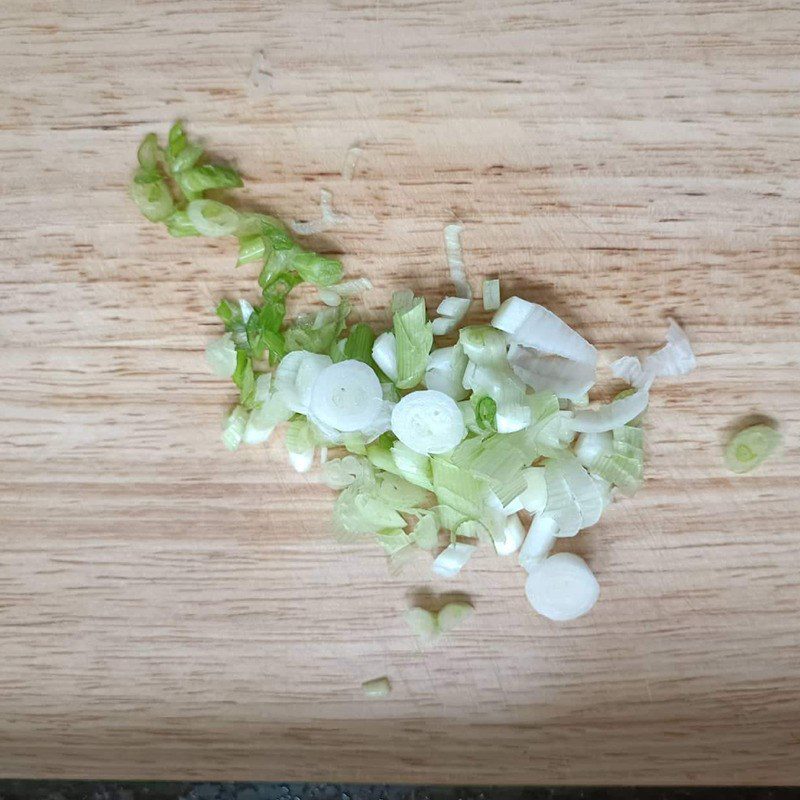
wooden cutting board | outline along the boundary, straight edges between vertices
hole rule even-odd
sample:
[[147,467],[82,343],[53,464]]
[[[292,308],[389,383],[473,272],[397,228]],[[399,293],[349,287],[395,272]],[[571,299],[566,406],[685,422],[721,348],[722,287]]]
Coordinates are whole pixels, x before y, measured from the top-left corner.
[[[2,243],[0,462],[0,771],[4,777],[207,778],[534,783],[800,783],[799,276],[800,14],[797,8],[757,2],[296,2],[6,2],[0,7],[0,232]],[[393,578],[376,546],[337,545],[331,535],[332,492],[288,468],[280,443],[228,455],[219,442],[220,419],[235,395],[204,368],[203,345],[220,330],[211,310],[216,298],[253,295],[254,271],[234,268],[234,241],[174,240],[141,218],[126,194],[138,141],[150,129],[163,134],[177,117],[246,176],[240,204],[300,220],[316,216],[323,186],[349,222],[310,242],[375,283],[359,314],[382,322],[390,292],[406,285],[436,301],[449,287],[441,233],[446,223],[462,221],[465,261],[473,283],[501,274],[504,289],[547,304],[601,348],[604,358],[659,346],[669,315],[683,323],[699,353],[696,374],[658,385],[647,420],[647,483],[635,498],[616,503],[596,527],[561,546],[588,558],[603,588],[592,615],[558,626],[531,613],[516,562],[481,552],[456,581],[434,580],[424,562]],[[477,615],[438,647],[420,651],[400,617],[411,602],[456,591],[471,597]],[[783,452],[750,476],[724,470],[720,450],[732,430],[753,413],[777,419],[785,440]],[[360,683],[385,673],[395,688],[386,701],[365,699]],[[351,181],[340,174],[348,147],[364,149]]]

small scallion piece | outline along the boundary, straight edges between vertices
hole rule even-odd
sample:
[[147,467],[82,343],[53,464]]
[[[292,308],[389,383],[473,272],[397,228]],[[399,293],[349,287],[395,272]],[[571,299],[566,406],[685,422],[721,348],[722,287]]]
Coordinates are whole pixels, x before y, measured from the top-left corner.
[[729,442],[725,450],[725,465],[732,471],[736,473],[746,473],[756,468],[773,453],[780,443],[781,439],[780,435],[776,429],[766,424],[756,424],[738,432]]

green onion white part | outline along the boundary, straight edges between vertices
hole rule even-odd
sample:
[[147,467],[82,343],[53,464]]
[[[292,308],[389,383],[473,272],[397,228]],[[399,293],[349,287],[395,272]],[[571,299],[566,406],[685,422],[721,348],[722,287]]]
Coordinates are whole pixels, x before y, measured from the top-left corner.
[[554,621],[568,621],[584,615],[595,605],[599,596],[599,585],[595,577],[583,559],[571,553],[562,552],[551,556],[529,573],[525,588],[528,599],[535,610],[542,615]]
[[380,382],[375,372],[367,365],[360,361],[347,360],[326,367],[318,374],[310,389],[308,412],[311,418],[338,431],[347,432],[363,430],[369,427],[381,413],[384,401]]
[[300,414],[308,414],[311,400],[312,390],[320,374],[333,363],[329,356],[300,350],[289,353],[284,357],[275,371],[275,389],[281,396],[286,405],[293,411]]
[[[312,469],[318,452],[324,482],[338,493],[332,518],[341,541],[375,542],[384,550],[394,573],[416,554],[431,560],[433,575],[452,578],[465,568],[478,546],[492,546],[498,555],[514,555],[529,574],[525,590],[535,610],[554,620],[572,619],[590,610],[599,595],[598,583],[582,560],[565,552],[549,555],[557,541],[596,524],[614,496],[636,492],[644,478],[644,432],[639,423],[659,380],[689,373],[697,363],[684,331],[671,320],[663,346],[645,358],[625,356],[612,364],[612,373],[630,386],[607,404],[590,402],[599,354],[588,341],[547,308],[516,296],[501,302],[498,279],[483,281],[483,309],[495,312],[490,325],[462,326],[473,296],[466,274],[457,224],[444,228],[445,250],[455,293],[438,303],[436,318],[430,321],[425,300],[405,288],[395,292],[384,330],[362,322],[350,324],[351,299],[373,287],[367,278],[344,280],[340,262],[305,249],[276,217],[237,210],[205,195],[209,190],[238,188],[243,183],[234,169],[210,163],[177,123],[162,146],[152,133],[141,144],[130,196],[149,220],[163,223],[172,236],[232,237],[238,241],[237,265],[255,265],[261,300],[221,300],[216,311],[226,330],[205,349],[212,374],[233,380],[239,400],[224,422],[222,440],[227,449],[267,443],[282,426],[289,461],[301,473]],[[776,447],[780,436],[767,425],[741,431],[728,445],[724,459],[731,470],[743,472],[760,464]],[[412,608],[406,619],[421,640],[433,639],[472,611],[456,603],[438,613]],[[331,193],[321,190],[320,219],[292,226],[296,234],[316,233],[347,219],[333,210]],[[301,284],[311,284],[323,306],[287,320],[288,296]],[[456,345],[433,349],[434,335],[458,333]]]
[[557,538],[558,526],[553,518],[540,513],[534,519],[525,538],[519,553],[519,563],[526,571],[530,572],[547,558]]
[[440,577],[451,578],[458,574],[470,559],[476,549],[476,545],[458,542],[454,542],[444,549],[433,562],[433,572]]
[[511,555],[519,550],[525,538],[525,531],[522,523],[517,514],[513,513],[506,518],[504,525],[502,538],[494,541],[495,549],[498,555],[504,556]]
[[375,340],[372,351],[372,357],[375,363],[388,378],[391,382],[396,382],[398,374],[397,361],[397,349],[395,335],[390,331],[386,331],[378,336]]
[[499,279],[486,279],[483,283],[483,306],[485,311],[496,311],[500,305],[500,283]]
[[456,288],[456,296],[446,296],[437,309],[438,317],[432,322],[432,331],[434,335],[446,335],[457,329],[469,310],[472,300],[472,290],[466,276],[460,240],[461,224],[452,224],[445,227],[444,232],[445,250],[451,278]]
[[442,392],[431,390],[414,392],[402,398],[392,411],[391,422],[392,431],[397,438],[410,449],[420,454],[443,454],[455,448],[462,440],[466,433],[461,413],[454,400]]
[[231,333],[226,333],[222,337],[213,340],[207,345],[205,353],[207,362],[213,374],[218,377],[225,378],[230,378],[233,374],[236,368],[237,357],[236,356],[236,347]]

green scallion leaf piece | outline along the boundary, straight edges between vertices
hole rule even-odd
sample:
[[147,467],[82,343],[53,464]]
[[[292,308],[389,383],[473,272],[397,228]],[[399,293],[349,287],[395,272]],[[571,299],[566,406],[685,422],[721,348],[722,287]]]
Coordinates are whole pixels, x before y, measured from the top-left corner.
[[429,355],[433,342],[433,334],[427,316],[424,298],[417,298],[408,303],[406,295],[395,304],[393,299],[393,307],[397,305],[398,309],[393,316],[393,329],[396,343],[397,365],[397,379],[394,384],[400,389],[412,389],[420,383],[425,373]]
[[374,368],[374,363],[372,359],[372,349],[375,339],[375,335],[371,327],[364,323],[358,323],[351,328],[344,347],[344,357],[347,359],[354,359],[367,364]]

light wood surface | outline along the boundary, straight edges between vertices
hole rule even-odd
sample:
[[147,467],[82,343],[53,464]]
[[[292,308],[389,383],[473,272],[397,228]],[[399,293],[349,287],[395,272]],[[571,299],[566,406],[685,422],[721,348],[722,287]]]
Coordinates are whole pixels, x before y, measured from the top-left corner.
[[[30,2],[5,0],[0,7],[0,226],[2,270],[0,420],[0,772],[5,777],[231,778],[530,783],[800,783],[800,532],[798,528],[800,283],[800,13],[796,5],[761,2],[255,2]],[[201,349],[219,329],[210,311],[215,298],[253,292],[253,271],[233,269],[235,243],[171,239],[139,216],[125,194],[138,140],[150,129],[163,135],[176,117],[244,172],[247,184],[240,201],[291,218],[315,217],[322,186],[353,221],[312,242],[376,283],[363,317],[381,320],[391,291],[407,284],[435,299],[448,288],[441,229],[461,219],[465,260],[473,282],[502,273],[505,287],[553,307],[610,356],[658,346],[670,314],[685,324],[700,358],[695,375],[658,386],[647,421],[648,481],[636,498],[615,504],[596,528],[563,546],[587,556],[602,585],[602,599],[590,617],[554,625],[530,612],[516,564],[481,552],[457,581],[432,580],[424,563],[391,578],[376,547],[337,545],[330,536],[331,493],[311,478],[292,474],[279,446],[228,455],[218,441],[219,421],[233,393],[205,370]],[[440,647],[420,652],[400,616],[420,593],[471,595],[478,613]],[[720,447],[739,419],[758,412],[779,420],[785,449],[755,474],[737,478],[722,468]],[[362,697],[361,681],[386,674],[395,688],[383,702]],[[360,141],[365,151],[350,182],[339,176],[347,148]]]

